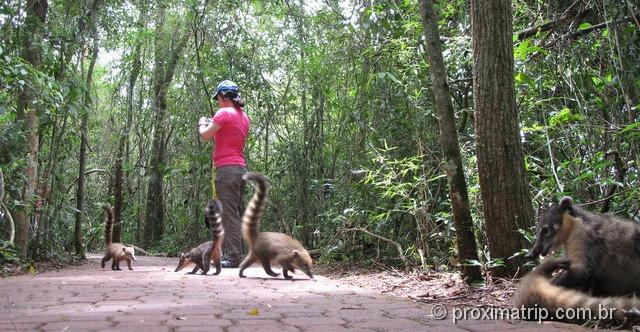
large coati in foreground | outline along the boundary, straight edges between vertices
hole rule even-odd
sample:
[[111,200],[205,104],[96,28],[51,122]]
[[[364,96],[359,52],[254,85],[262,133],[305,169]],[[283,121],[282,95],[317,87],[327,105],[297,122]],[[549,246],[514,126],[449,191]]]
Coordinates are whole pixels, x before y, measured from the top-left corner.
[[210,263],[213,262],[217,270],[212,275],[218,275],[221,271],[221,250],[224,234],[224,230],[221,217],[222,213],[221,203],[217,200],[210,199],[205,209],[205,223],[210,229],[212,240],[201,244],[191,250],[187,253],[181,253],[178,265],[174,272],[177,272],[190,265],[195,264],[194,269],[187,274],[195,274],[198,270],[202,270],[203,275],[207,274],[210,268]]
[[[628,319],[637,320],[640,316],[640,299],[633,297],[594,297],[577,290],[566,288],[552,284],[549,279],[554,271],[560,269],[566,270],[571,268],[571,262],[566,259],[548,258],[521,280],[512,299],[514,309],[534,309],[520,312],[527,313],[528,317],[519,317],[527,320],[550,319],[557,319],[574,322],[583,322],[587,320],[598,320],[608,323],[620,323]],[[575,310],[571,312],[565,309],[575,309],[582,308],[589,309],[590,312]],[[558,314],[557,309],[564,309],[561,317],[550,317]],[[541,308],[547,309],[547,313],[541,312]],[[545,313],[550,316],[543,317]]]
[[294,272],[294,268],[298,268],[311,278],[313,279],[312,270],[313,263],[309,254],[305,248],[296,240],[285,234],[273,232],[259,232],[258,230],[263,211],[266,201],[269,188],[266,179],[263,175],[256,173],[248,173],[243,176],[243,179],[255,182],[255,192],[244,213],[242,226],[243,238],[248,245],[250,252],[240,265],[239,277],[244,277],[243,272],[246,268],[255,262],[260,261],[266,273],[273,277],[279,275],[271,270],[271,262],[279,264],[282,268],[284,278],[289,279],[293,278],[287,272]]
[[112,243],[112,231],[114,219],[114,215],[113,208],[108,204],[103,204],[102,207],[106,212],[105,225],[105,242],[107,251],[101,262],[101,267],[104,268],[106,262],[112,259],[112,270],[120,270],[120,261],[125,260],[129,270],[132,270],[131,261],[135,261],[135,252],[133,247],[126,246],[121,243]]
[[542,215],[537,226],[535,245],[526,256],[530,258],[545,255],[563,246],[564,256],[572,262],[570,268],[557,275],[552,280],[552,284],[560,286],[587,291],[596,296],[608,296],[629,295],[635,293],[640,294],[640,226],[632,221],[623,219],[612,215],[598,214],[586,211],[574,205],[571,197],[563,197],[560,201],[552,204]]

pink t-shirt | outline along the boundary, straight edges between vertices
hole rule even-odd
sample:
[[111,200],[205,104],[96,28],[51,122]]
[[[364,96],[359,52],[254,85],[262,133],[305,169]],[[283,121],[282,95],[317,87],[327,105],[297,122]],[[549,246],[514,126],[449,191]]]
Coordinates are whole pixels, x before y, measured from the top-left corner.
[[213,154],[213,158],[215,167],[219,167],[229,165],[235,165],[246,166],[246,162],[244,156],[244,148],[249,129],[249,118],[243,110],[232,107],[225,107],[218,110],[214,115],[213,120],[220,128],[214,135],[214,139],[216,143]]

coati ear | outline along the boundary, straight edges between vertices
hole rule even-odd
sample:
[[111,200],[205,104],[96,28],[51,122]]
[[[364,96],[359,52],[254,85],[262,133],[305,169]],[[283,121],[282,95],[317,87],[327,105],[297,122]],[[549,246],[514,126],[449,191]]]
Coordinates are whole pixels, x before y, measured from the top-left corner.
[[125,252],[126,252],[126,247],[122,247],[122,251]]
[[571,197],[567,196],[563,196],[565,197],[562,197],[559,203],[559,206],[564,209],[569,210],[572,208],[573,201]]
[[294,257],[298,257],[300,254],[298,250],[294,249],[292,252]]

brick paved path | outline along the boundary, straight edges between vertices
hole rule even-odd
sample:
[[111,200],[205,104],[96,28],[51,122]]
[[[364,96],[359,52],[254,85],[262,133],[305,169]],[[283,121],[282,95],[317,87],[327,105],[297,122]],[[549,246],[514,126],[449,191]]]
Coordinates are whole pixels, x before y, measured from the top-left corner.
[[[515,329],[538,330],[541,326],[531,322],[487,321],[460,321],[454,325],[450,314],[445,320],[436,320],[431,314],[432,306],[377,294],[318,276],[315,283],[301,274],[293,281],[269,278],[259,266],[245,270],[246,279],[237,278],[238,269],[224,269],[220,276],[185,275],[186,270],[174,274],[176,259],[169,258],[139,257],[132,270],[114,271],[100,268],[98,257],[94,256],[84,265],[39,274],[0,279],[0,331],[219,331],[321,331],[325,332],[354,331],[486,331]],[[541,325],[546,331],[576,330],[577,326],[554,323]]]

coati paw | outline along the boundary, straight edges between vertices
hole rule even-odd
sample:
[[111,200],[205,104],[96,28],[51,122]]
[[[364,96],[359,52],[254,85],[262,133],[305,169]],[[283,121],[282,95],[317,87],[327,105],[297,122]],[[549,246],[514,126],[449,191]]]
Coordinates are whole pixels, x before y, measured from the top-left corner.
[[559,269],[568,270],[571,265],[571,263],[570,259],[566,258],[560,258],[555,261],[556,270],[557,269]]

